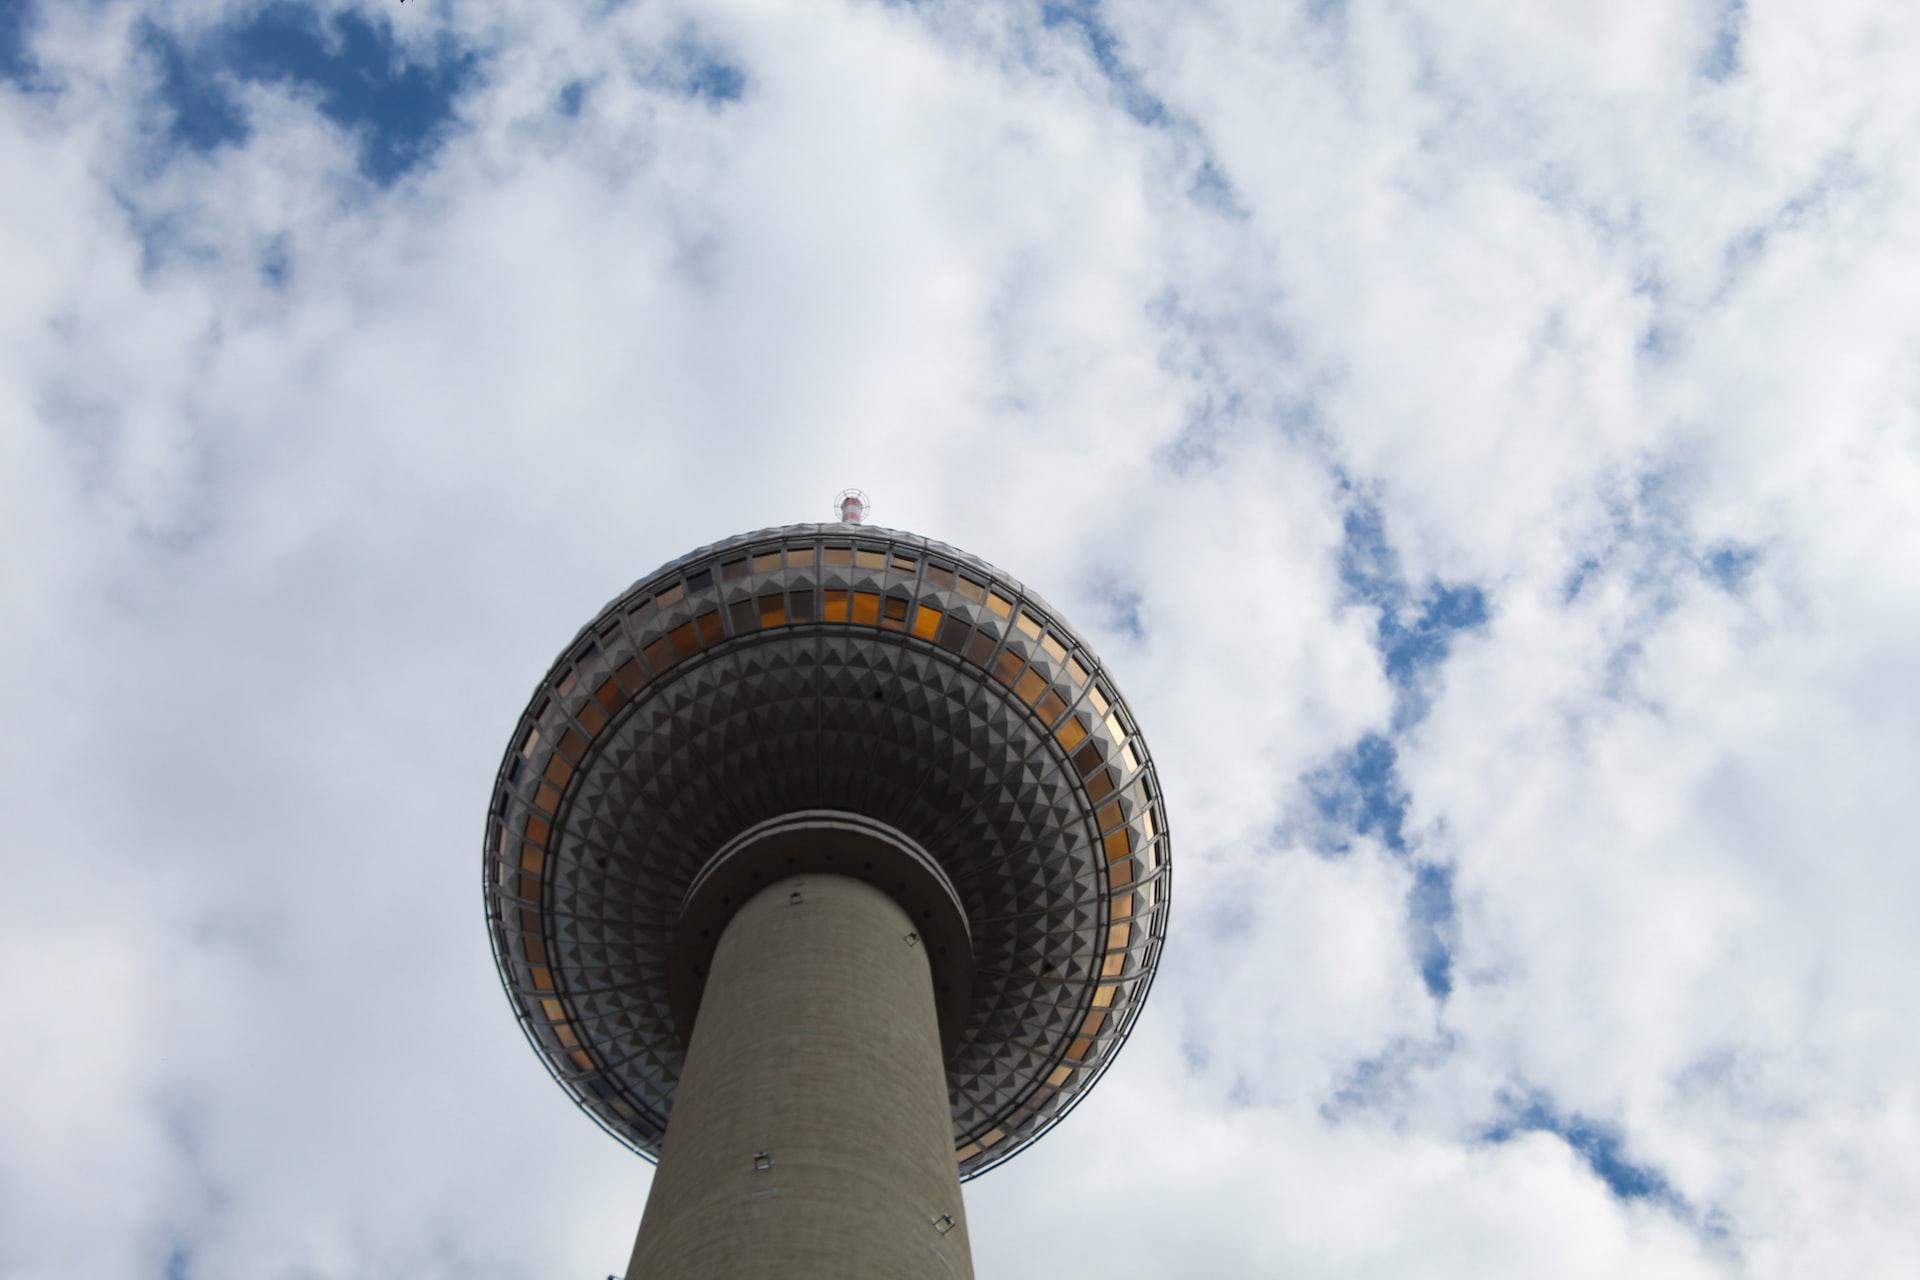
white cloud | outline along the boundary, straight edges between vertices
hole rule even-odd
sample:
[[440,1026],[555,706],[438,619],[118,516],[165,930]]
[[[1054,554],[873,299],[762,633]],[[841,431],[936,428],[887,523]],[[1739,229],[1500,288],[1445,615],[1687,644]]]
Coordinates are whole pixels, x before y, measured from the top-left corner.
[[[1160,988],[1110,1079],[1046,1142],[968,1190],[980,1274],[1897,1275],[1918,1248],[1914,883],[1904,802],[1916,762],[1917,530],[1913,21],[1875,7],[1616,6],[1572,15],[1489,5],[1115,5],[1087,11],[1105,44],[1021,6],[343,4],[393,26],[413,55],[472,46],[480,68],[432,162],[379,189],[311,92],[236,81],[245,145],[173,150],[137,19],[191,35],[246,9],[228,5],[54,7],[41,14],[35,87],[1,84],[0,190],[0,615],[4,861],[0,1222],[0,1273],[182,1275],[605,1275],[623,1259],[648,1176],[545,1082],[495,990],[474,891],[483,796],[511,717],[550,655],[607,596],[668,557],[738,529],[818,516],[843,485],[871,490],[881,519],[979,551],[1046,594],[1096,640],[1121,678],[1160,762],[1180,846],[1173,942]],[[1453,994],[1433,1000],[1408,939],[1412,861],[1360,835],[1340,858],[1302,848],[1302,778],[1371,732],[1393,741],[1413,857],[1453,867]],[[1489,612],[1430,674],[1427,717],[1397,731],[1369,604],[1339,580],[1344,517],[1371,502],[1409,587],[1477,585]],[[1551,1132],[1484,1141],[1528,1097],[1601,1132],[1669,1194],[1623,1199]],[[740,69],[738,102],[683,93],[696,54]]]

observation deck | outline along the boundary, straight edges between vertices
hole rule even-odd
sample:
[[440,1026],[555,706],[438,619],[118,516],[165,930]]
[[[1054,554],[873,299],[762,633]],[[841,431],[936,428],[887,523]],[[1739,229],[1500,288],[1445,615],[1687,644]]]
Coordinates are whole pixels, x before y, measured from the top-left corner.
[[[612,601],[566,646],[525,709],[497,775],[485,839],[485,900],[496,965],[526,1035],[557,1080],[600,1125],[644,1157],[659,1157],[713,940],[737,894],[786,869],[829,870],[801,839],[764,866],[723,858],[748,833],[787,825],[872,826],[920,887],[896,891],[910,919],[926,921],[959,1174],[964,1180],[1007,1159],[1058,1122],[1101,1076],[1133,1025],[1156,972],[1169,910],[1169,834],[1153,762],[1130,711],[1098,660],[1055,610],[1011,578],[967,553],[904,532],[844,524],[803,524],[738,536],[682,556]],[[885,870],[835,866],[896,892]],[[959,906],[960,932],[937,920],[943,901]]]

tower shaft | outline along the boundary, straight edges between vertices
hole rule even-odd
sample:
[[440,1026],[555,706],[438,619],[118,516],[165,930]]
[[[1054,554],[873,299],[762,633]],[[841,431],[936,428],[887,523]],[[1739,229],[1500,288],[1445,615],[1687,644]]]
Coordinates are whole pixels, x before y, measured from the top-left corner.
[[809,874],[776,882],[747,901],[726,925],[714,955],[678,1087],[660,1160],[627,1274],[629,1280],[825,1280],[829,1277],[887,1277],[891,1280],[971,1280],[972,1271],[927,946],[910,918],[888,894],[866,882],[831,874]]

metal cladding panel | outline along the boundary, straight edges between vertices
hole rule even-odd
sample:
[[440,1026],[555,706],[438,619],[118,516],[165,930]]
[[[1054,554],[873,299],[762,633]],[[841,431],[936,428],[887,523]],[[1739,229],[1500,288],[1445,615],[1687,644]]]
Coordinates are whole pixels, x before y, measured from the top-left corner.
[[885,529],[806,524],[742,536],[692,553],[637,584],[585,626],[536,691],[499,770],[486,841],[486,898],[497,965],[529,1037],[556,1078],[600,1124],[649,1159],[658,1153],[685,1053],[667,1005],[667,954],[681,902],[700,867],[735,835],[763,821],[808,808],[855,811],[896,827],[935,857],[961,897],[975,944],[972,1013],[947,1066],[956,1153],[963,1178],[1003,1161],[1054,1124],[1097,1080],[1133,1023],[1156,969],[1169,905],[1168,830],[1151,759],[1126,706],[1090,651],[1046,604],[985,563],[938,543]]

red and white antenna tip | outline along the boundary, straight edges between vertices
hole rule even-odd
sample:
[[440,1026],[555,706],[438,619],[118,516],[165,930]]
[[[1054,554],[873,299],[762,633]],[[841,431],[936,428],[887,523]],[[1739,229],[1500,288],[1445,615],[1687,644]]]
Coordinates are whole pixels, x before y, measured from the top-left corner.
[[862,524],[873,509],[871,501],[863,491],[856,489],[848,489],[841,492],[836,499],[836,511],[838,518],[842,523],[853,524]]

